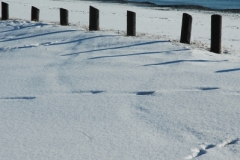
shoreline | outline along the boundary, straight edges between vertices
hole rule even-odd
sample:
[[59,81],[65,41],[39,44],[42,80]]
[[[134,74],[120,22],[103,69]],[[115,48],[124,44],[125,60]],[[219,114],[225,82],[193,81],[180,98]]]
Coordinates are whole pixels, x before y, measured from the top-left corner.
[[82,1],[87,1],[91,2],[92,1],[104,3],[112,3],[117,4],[115,3],[124,4],[129,4],[135,6],[150,8],[155,8],[157,10],[162,10],[162,8],[169,8],[175,10],[182,10],[199,11],[213,11],[225,13],[240,13],[240,9],[216,9],[202,6],[198,5],[186,5],[182,4],[176,5],[161,5],[149,2],[127,2],[123,0],[119,0],[115,1],[111,0],[84,0]]

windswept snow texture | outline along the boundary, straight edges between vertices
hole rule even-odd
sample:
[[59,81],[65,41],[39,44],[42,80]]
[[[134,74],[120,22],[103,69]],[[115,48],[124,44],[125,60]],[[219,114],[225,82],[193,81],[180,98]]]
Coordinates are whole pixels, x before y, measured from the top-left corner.
[[5,160],[49,159],[76,160],[82,159],[89,160],[134,160],[157,160],[201,159],[208,160],[237,160],[240,156],[240,105],[240,69],[240,57],[235,55],[218,55],[202,50],[191,48],[187,45],[173,43],[166,40],[125,37],[111,32],[90,32],[72,27],[62,27],[57,25],[24,21],[10,20],[8,21],[0,21],[0,142],[0,159]]

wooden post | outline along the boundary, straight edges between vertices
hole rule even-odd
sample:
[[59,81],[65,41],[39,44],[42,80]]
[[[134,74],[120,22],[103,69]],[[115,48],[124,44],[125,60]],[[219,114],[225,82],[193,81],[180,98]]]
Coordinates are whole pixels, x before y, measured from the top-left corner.
[[222,16],[220,15],[212,15],[211,18],[211,52],[217,53],[220,54],[221,52],[221,46],[222,30]]
[[99,30],[99,10],[91,6],[90,5],[89,12],[89,29],[90,31],[92,30],[96,30],[94,31]]
[[182,27],[181,32],[180,43],[183,43],[190,44],[191,38],[192,22],[192,16],[186,13],[183,13],[182,20]]
[[69,24],[68,21],[68,10],[61,8],[60,9],[60,25],[68,25]]
[[136,13],[131,11],[127,11],[127,36],[136,36]]
[[2,7],[2,20],[8,20],[9,18],[9,5],[7,3],[3,2],[1,3]]
[[33,6],[32,5],[31,14],[31,21],[39,21],[39,14],[40,10],[37,8]]

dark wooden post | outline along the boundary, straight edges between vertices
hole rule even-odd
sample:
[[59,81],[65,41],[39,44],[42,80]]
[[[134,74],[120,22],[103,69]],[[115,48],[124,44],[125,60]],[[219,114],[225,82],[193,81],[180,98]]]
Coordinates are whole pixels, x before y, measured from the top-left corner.
[[2,20],[8,20],[9,18],[9,5],[7,3],[3,2],[1,3],[2,7]]
[[31,21],[39,21],[39,14],[40,10],[37,8],[33,6],[32,5],[31,14]]
[[89,30],[99,30],[99,10],[91,6],[90,5],[89,12]]
[[192,22],[192,16],[186,13],[183,13],[182,20],[182,27],[181,32],[180,43],[183,43],[190,44],[191,38]]
[[127,36],[136,36],[136,13],[131,11],[127,11]]
[[60,9],[60,25],[68,25],[69,24],[68,21],[68,10],[61,8]]
[[221,46],[222,30],[222,16],[220,15],[212,15],[211,18],[211,52],[217,53],[220,54],[221,52]]

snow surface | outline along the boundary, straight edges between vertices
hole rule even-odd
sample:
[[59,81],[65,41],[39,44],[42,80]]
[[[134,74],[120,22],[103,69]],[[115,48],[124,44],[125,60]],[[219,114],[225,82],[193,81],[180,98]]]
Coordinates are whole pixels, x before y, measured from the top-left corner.
[[[238,15],[228,13],[224,13],[224,20],[232,23],[223,30],[230,32],[224,36],[225,48],[230,54],[215,54],[200,46],[208,41],[205,30],[196,27],[194,39],[200,41],[194,45],[188,45],[177,43],[182,11],[157,10],[120,4],[109,4],[85,1],[67,2],[43,0],[40,2],[36,0],[9,0],[11,21],[0,21],[0,123],[0,159],[6,160],[49,159],[92,159],[96,160],[117,159],[143,159],[176,160],[180,159],[219,160],[238,160],[240,156],[240,110],[239,106],[240,98],[240,91],[239,80],[240,74],[239,31],[240,23]],[[142,24],[139,28],[138,37],[128,37],[124,36],[127,9],[135,9],[139,15],[138,22]],[[101,25],[102,31],[94,32],[87,31],[89,5],[99,6],[101,10]],[[71,26],[58,26],[59,7],[71,8],[70,17]],[[31,5],[40,6],[42,22],[28,22]],[[156,26],[148,25],[147,18],[156,13],[161,17],[167,17],[171,26],[166,25],[166,19],[159,20],[160,25]],[[192,11],[206,22],[211,13]],[[163,25],[167,36],[157,32]],[[158,23],[153,17],[149,22]],[[109,20],[103,18],[105,15]]]

